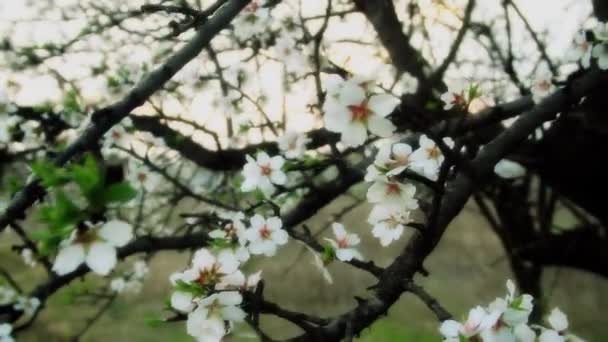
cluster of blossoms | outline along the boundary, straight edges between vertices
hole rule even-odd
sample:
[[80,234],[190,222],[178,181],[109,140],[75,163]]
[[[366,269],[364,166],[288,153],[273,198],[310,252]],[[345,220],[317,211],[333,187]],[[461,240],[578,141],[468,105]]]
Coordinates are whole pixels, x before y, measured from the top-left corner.
[[129,223],[118,220],[112,220],[100,225],[82,228],[78,228],[73,231],[69,239],[62,241],[60,249],[53,265],[53,271],[59,275],[63,275],[71,272],[77,269],[80,264],[85,263],[95,273],[104,276],[108,275],[115,266],[117,262],[117,248],[122,247],[128,243],[133,237],[133,228]]
[[[589,68],[593,59],[595,59],[598,67],[602,70],[608,69],[608,23],[599,23],[596,28],[592,30],[592,35],[585,31],[581,31],[575,36],[573,44],[573,49],[569,50],[569,57],[573,60],[580,61],[582,68]],[[554,91],[556,88],[553,82],[554,74],[543,64],[537,72],[531,88],[534,101],[537,103]]]
[[143,284],[143,281],[149,270],[148,266],[144,260],[138,260],[133,264],[133,268],[131,272],[125,273],[123,276],[115,278],[111,281],[110,286],[111,290],[117,293],[129,292],[130,293],[136,293],[140,292]]
[[[415,197],[417,188],[412,184],[405,184],[400,181],[400,177],[407,169],[431,180],[437,180],[440,168],[445,158],[436,143],[425,135],[421,135],[419,139],[419,147],[415,150],[409,145],[405,143],[393,143],[384,145],[379,149],[373,164],[368,167],[365,180],[373,183],[367,191],[367,200],[374,205],[367,222],[373,225],[372,234],[378,238],[383,246],[387,246],[392,242],[400,238],[406,225],[412,221],[411,216],[412,211],[418,208],[418,201]],[[442,141],[451,148],[455,145],[451,138],[445,137]]]
[[567,332],[568,322],[566,315],[556,307],[547,318],[550,328],[528,324],[529,317],[533,309],[533,297],[528,294],[516,295],[515,285],[510,279],[507,283],[508,294],[503,298],[497,298],[486,307],[478,306],[470,310],[467,319],[463,323],[453,320],[447,320],[442,323],[439,329],[444,338],[444,342],[456,342],[479,341],[488,342],[493,341],[516,342],[585,342],[578,337]]
[[266,33],[271,16],[270,15],[270,9],[262,6],[262,2],[258,0],[254,0],[244,8],[242,13],[233,21],[234,30],[233,31],[236,37],[239,41],[244,42],[252,38]]
[[258,214],[250,218],[248,227],[242,222],[245,218],[242,213],[227,215],[226,224],[221,228],[210,232],[209,236],[214,239],[214,244],[219,249],[216,253],[206,249],[199,249],[193,257],[191,267],[183,272],[173,274],[170,279],[175,288],[170,300],[172,309],[188,316],[187,323],[187,333],[201,341],[219,341],[230,332],[233,323],[242,321],[246,315],[240,306],[243,301],[242,291],[253,290],[261,279],[261,271],[246,277],[239,268],[253,255],[274,256],[278,246],[286,244],[288,240],[288,234],[282,227],[282,223],[279,217],[265,218]]

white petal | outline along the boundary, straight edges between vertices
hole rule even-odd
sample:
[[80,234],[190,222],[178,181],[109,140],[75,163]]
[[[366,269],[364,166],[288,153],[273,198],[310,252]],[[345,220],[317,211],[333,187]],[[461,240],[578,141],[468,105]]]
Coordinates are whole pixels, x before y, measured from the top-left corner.
[[270,165],[273,170],[280,170],[284,164],[285,161],[283,157],[279,156],[275,156],[270,159]]
[[376,115],[370,115],[368,121],[368,127],[371,132],[376,135],[382,137],[386,138],[392,135],[396,128],[391,121],[383,117]]
[[277,244],[279,245],[283,245],[287,243],[288,241],[288,235],[286,231],[282,229],[278,229],[280,230],[273,231],[271,235],[271,239]]
[[267,226],[271,229],[269,230],[278,230],[282,228],[282,222],[280,218],[275,216],[267,219],[266,222]]
[[567,316],[558,308],[554,308],[551,312],[547,320],[553,329],[557,331],[565,331],[568,327],[568,323]]
[[117,220],[111,220],[102,225],[98,232],[99,236],[109,243],[117,247],[121,247],[127,244],[133,237],[133,230],[132,226],[128,223],[123,221]]
[[246,313],[240,308],[236,306],[228,306],[222,309],[222,314],[223,318],[232,322],[241,322],[245,319],[246,315]]
[[260,214],[256,214],[250,219],[251,227],[254,228],[259,229],[266,224],[266,220]]
[[346,125],[344,130],[341,135],[341,140],[346,146],[355,147],[364,144],[367,138],[367,130],[364,124],[358,121],[354,121],[356,122],[351,122]]
[[287,182],[287,178],[285,173],[279,170],[271,173],[270,178],[271,182],[278,185],[282,185],[286,183]]
[[85,261],[85,252],[83,246],[80,244],[76,244],[74,245],[70,245],[60,249],[55,260],[53,267],[53,271],[59,275],[63,275],[69,273],[73,271],[81,264]]
[[360,87],[360,86],[353,82],[348,81],[344,83],[340,92],[339,99],[340,103],[346,106],[353,105],[359,105],[364,102],[365,98],[365,93],[364,89]]
[[90,247],[87,254],[86,259],[86,263],[93,272],[100,275],[104,276],[110,273],[111,270],[115,267],[117,260],[117,253],[116,248],[112,245],[108,243],[100,242],[94,242]]
[[440,333],[445,337],[458,337],[462,324],[456,321],[452,320],[445,320],[447,321],[443,321],[439,329]]
[[385,94],[377,95],[371,97],[368,103],[368,107],[378,116],[384,117],[390,114],[395,108],[399,103],[398,99],[391,95]]
[[343,132],[347,125],[351,120],[351,115],[350,111],[345,107],[337,104],[333,106],[326,106],[324,118],[325,128],[330,131],[335,132]]
[[183,313],[188,313],[192,311],[195,307],[193,300],[193,295],[187,292],[179,291],[175,291],[172,295],[170,301],[172,308]]

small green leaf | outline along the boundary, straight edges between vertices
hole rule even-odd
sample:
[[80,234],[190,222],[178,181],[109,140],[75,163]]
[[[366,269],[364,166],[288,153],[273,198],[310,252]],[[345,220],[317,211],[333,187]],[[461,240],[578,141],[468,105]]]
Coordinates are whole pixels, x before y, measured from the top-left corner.
[[165,320],[161,318],[152,317],[144,319],[144,324],[149,327],[155,328],[165,323]]
[[206,291],[200,284],[192,282],[186,282],[182,280],[177,280],[175,287],[176,290],[179,291],[190,293],[196,297],[198,297],[203,296],[206,292]]
[[138,193],[128,182],[122,182],[118,183],[115,183],[106,188],[103,193],[102,197],[105,204],[121,203],[126,203],[130,201],[136,197]]
[[95,159],[91,154],[87,154],[83,164],[73,164],[70,168],[70,175],[72,179],[80,188],[83,194],[89,199],[94,198],[103,182],[101,171]]
[[56,166],[52,162],[45,160],[38,160],[31,163],[31,168],[34,174],[40,179],[43,186],[47,188],[62,185],[68,182],[69,178],[65,170]]

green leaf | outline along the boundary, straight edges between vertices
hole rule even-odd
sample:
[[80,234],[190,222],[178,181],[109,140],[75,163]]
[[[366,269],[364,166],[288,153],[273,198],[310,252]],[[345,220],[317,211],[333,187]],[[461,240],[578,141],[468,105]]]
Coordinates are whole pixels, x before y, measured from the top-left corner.
[[83,211],[70,200],[67,197],[63,192],[57,191],[55,195],[55,200],[53,204],[47,205],[40,208],[40,219],[49,225],[49,229],[59,231],[68,226],[75,224],[83,218]]
[[62,185],[68,182],[69,178],[67,172],[63,169],[56,166],[51,162],[46,160],[37,160],[32,163],[30,167],[35,175],[40,179],[43,186],[47,188]]
[[78,100],[77,92],[74,90],[69,90],[66,94],[63,100],[63,107],[65,112],[68,113],[77,113],[81,112],[81,108],[79,103]]
[[115,183],[104,189],[102,197],[105,204],[120,203],[126,203],[130,201],[136,197],[138,193],[136,189],[131,186],[128,182],[121,182],[119,183]]
[[70,175],[72,179],[80,188],[83,194],[90,200],[94,199],[98,193],[103,183],[103,178],[99,167],[95,159],[91,154],[87,154],[83,164],[73,164],[70,168]]
[[175,287],[176,290],[179,291],[190,293],[196,297],[198,297],[203,296],[206,292],[205,290],[200,284],[192,282],[186,282],[182,280],[177,280]]
[[165,320],[161,318],[154,317],[144,318],[144,324],[149,327],[155,328],[165,323]]

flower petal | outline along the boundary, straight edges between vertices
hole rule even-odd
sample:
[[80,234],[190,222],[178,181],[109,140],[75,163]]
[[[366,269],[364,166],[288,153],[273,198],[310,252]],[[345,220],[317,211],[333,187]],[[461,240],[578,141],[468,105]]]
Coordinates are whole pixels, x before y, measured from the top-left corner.
[[399,100],[393,96],[388,94],[381,94],[379,95],[375,95],[371,97],[368,103],[368,107],[378,116],[385,117],[391,113],[399,103]]
[[96,242],[91,245],[86,258],[86,263],[93,272],[100,275],[104,276],[110,273],[111,270],[115,267],[117,260],[117,253],[116,248],[112,245],[108,243],[102,242]]
[[132,226],[128,223],[120,220],[111,220],[102,225],[102,226],[99,230],[98,235],[101,237],[107,242],[117,247],[121,247],[127,244],[133,237],[133,230]]
[[69,273],[73,271],[81,264],[85,261],[85,252],[83,246],[80,244],[73,244],[75,245],[70,245],[59,250],[59,252],[56,257],[52,270],[59,275],[63,275]]

